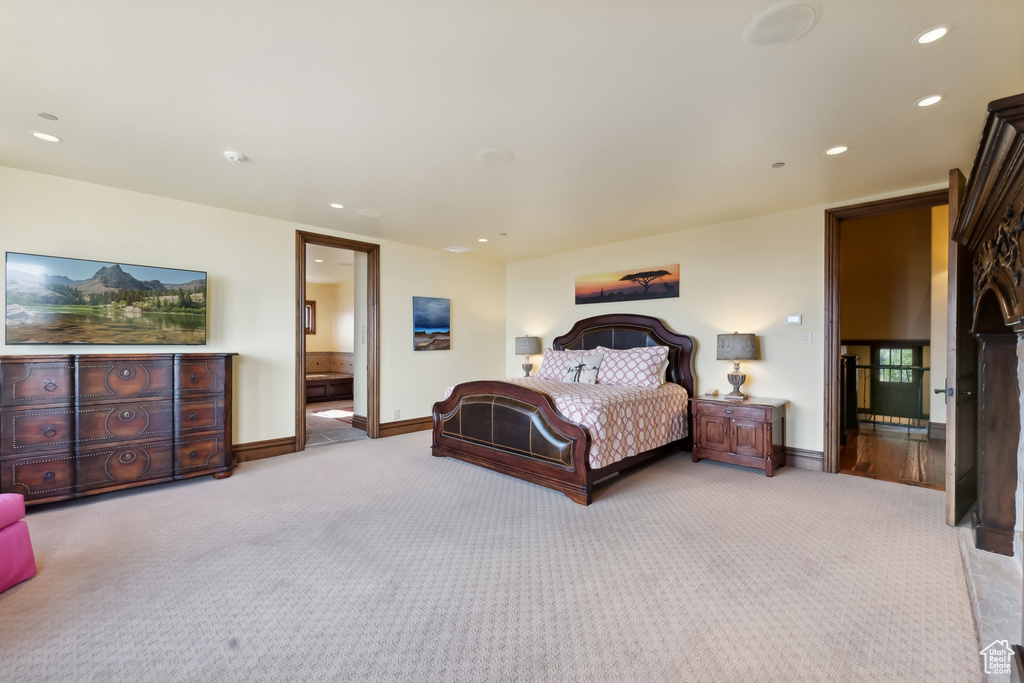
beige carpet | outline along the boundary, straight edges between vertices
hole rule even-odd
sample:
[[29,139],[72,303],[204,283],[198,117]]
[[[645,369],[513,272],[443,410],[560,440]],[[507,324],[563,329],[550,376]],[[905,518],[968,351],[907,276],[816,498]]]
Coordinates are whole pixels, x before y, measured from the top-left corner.
[[866,479],[785,468],[772,480],[755,471],[673,456],[628,473],[601,490],[591,507],[578,506],[560,494],[459,462],[429,456],[429,433],[421,432],[383,440],[344,444],[242,465],[229,480],[201,479],[75,502],[29,514],[41,575],[0,596],[0,681],[837,681],[980,681],[981,667],[955,531],[943,525],[943,493]]

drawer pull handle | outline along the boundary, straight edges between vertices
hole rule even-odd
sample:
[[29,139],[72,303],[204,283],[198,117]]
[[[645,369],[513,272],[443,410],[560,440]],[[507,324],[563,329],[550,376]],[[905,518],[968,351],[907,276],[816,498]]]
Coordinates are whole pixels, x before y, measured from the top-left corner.
[[54,425],[50,424],[44,427],[42,432],[47,438],[52,438],[58,434],[57,430]]
[[52,379],[46,379],[42,387],[48,392],[52,392],[56,390],[58,386],[56,382]]
[[130,422],[136,418],[137,414],[135,410],[128,408],[121,411],[118,415],[119,419],[123,422]]
[[193,384],[194,384],[198,383],[199,379],[198,375],[195,373],[191,373],[188,377],[189,381]]
[[198,415],[194,412],[190,412],[186,419],[190,422],[194,422],[198,419]]
[[54,482],[56,474],[52,471],[49,471],[44,474],[43,479],[44,482]]
[[198,456],[198,452],[195,450],[191,450],[188,454],[189,459],[194,459]]
[[129,366],[124,366],[118,370],[118,376],[123,380],[129,380],[133,379],[136,375],[136,371],[133,367]]
[[726,408],[725,412],[730,415],[733,414],[733,409],[731,408]]

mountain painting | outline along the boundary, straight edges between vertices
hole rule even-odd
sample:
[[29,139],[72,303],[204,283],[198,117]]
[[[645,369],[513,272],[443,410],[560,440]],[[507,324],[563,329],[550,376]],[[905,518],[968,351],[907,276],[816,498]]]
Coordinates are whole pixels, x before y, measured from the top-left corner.
[[203,272],[7,252],[6,257],[6,344],[163,344],[200,345],[206,343],[207,276]]

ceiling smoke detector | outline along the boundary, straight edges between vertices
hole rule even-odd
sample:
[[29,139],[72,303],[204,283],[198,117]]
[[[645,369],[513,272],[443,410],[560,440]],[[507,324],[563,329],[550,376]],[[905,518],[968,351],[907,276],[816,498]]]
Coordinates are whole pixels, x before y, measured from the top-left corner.
[[228,162],[232,164],[238,164],[248,159],[245,155],[239,152],[233,151],[226,151],[222,154]]
[[811,31],[821,19],[823,9],[815,2],[799,2],[787,1],[769,8],[753,19],[744,31],[744,38],[752,47],[763,48],[778,47],[793,43]]

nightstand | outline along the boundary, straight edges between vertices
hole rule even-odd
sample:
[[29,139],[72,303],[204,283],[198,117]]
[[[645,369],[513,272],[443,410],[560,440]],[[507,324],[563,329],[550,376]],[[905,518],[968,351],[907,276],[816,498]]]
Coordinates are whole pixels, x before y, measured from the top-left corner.
[[707,459],[763,469],[768,477],[772,476],[775,469],[785,464],[785,400],[750,397],[742,402],[701,395],[690,399],[694,428],[692,457],[694,462]]

